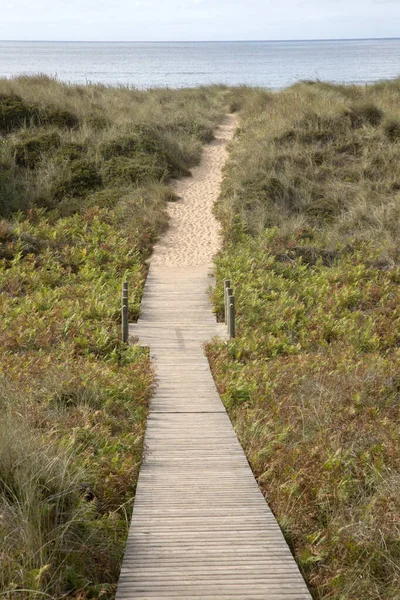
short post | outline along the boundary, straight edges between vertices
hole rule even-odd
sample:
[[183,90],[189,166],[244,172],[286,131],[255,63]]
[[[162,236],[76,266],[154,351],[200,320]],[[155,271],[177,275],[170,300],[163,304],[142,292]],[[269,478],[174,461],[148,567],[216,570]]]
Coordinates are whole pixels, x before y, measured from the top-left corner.
[[229,295],[228,299],[229,305],[229,311],[228,330],[229,336],[231,339],[235,337],[235,299],[233,295]]
[[122,339],[122,343],[128,343],[129,334],[128,311],[128,283],[123,281],[122,288],[122,302],[121,317]]
[[226,288],[226,323],[228,331],[229,333],[229,320],[230,316],[229,309],[229,297],[233,295],[233,290],[231,287],[227,287],[229,288]]
[[225,319],[225,323],[227,323],[228,319],[228,304],[227,289],[230,288],[230,280],[226,279],[228,280],[224,280],[224,303]]

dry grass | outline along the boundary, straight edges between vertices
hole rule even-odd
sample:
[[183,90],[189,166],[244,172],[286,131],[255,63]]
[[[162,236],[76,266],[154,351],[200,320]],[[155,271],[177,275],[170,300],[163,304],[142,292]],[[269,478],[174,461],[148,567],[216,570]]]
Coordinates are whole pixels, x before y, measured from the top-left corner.
[[[399,86],[398,81],[365,88],[332,86],[327,84],[299,84],[277,95],[260,92],[250,99],[246,113],[247,118],[240,133],[240,143],[233,158],[237,175],[226,182],[219,210],[222,219],[241,218],[246,230],[253,234],[273,226],[284,227],[286,232],[309,226],[323,229],[332,245],[355,236],[360,239],[379,238],[380,247],[392,255],[395,251],[397,232],[394,223],[398,222],[400,184],[397,160],[400,140],[396,132],[400,124],[400,115],[396,102]],[[249,147],[257,148],[249,157]],[[382,235],[387,243],[382,245]]]
[[169,180],[186,172],[200,160],[202,144],[212,138],[212,131],[226,109],[231,92],[222,87],[174,91],[166,90],[142,91],[101,86],[69,86],[45,77],[0,80],[0,219],[0,403],[2,418],[0,429],[0,597],[11,600],[50,598],[109,599],[114,598],[141,459],[144,426],[153,379],[147,351],[136,346],[126,347],[120,343],[120,284],[126,278],[130,285],[130,319],[138,317],[147,261],[153,242],[167,225],[165,206],[175,196]]
[[115,188],[129,186],[135,188],[140,184],[152,181],[164,184],[172,177],[188,174],[188,169],[199,162],[202,144],[212,139],[214,129],[226,107],[229,91],[219,87],[180,91],[154,90],[143,92],[132,89],[101,86],[70,86],[43,76],[0,81],[0,132],[4,132],[0,151],[0,214],[9,215],[14,211],[36,206],[57,210],[62,215],[77,211],[89,194],[101,189],[113,188],[112,198],[116,197]]
[[[276,515],[316,599],[327,600],[394,600],[400,597],[400,462],[399,357],[400,327],[400,268],[398,248],[400,199],[399,80],[368,86],[335,86],[318,82],[302,83],[276,94],[247,90],[241,126],[227,167],[222,195],[217,210],[224,226],[225,247],[218,259],[218,279],[230,278],[236,291],[238,314],[238,338],[226,346],[213,344],[208,351],[218,385],[258,480]],[[222,312],[221,286],[215,293],[216,310]]]

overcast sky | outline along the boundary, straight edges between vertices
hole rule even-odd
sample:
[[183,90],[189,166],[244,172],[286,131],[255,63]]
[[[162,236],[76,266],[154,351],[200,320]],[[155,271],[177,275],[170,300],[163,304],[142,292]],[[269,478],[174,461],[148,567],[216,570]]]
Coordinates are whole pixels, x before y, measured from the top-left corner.
[[400,36],[400,0],[10,0],[3,0],[0,21],[0,40],[58,40],[121,41],[251,40],[393,37]]

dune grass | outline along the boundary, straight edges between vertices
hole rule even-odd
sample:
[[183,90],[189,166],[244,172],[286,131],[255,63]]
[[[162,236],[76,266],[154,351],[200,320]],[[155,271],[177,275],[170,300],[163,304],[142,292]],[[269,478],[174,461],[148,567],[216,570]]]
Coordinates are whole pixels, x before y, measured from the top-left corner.
[[[242,109],[241,126],[234,143],[217,212],[224,226],[224,248],[217,260],[219,282],[229,276],[234,284],[238,309],[238,338],[227,345],[212,344],[207,348],[218,386],[257,478],[276,515],[316,599],[395,600],[400,596],[399,459],[400,268],[398,247],[400,186],[399,171],[400,136],[399,81],[364,87],[331,85],[318,82],[302,83],[279,93],[243,88],[234,91],[220,86],[190,90],[139,90],[101,86],[71,86],[40,76],[0,81],[0,409],[0,537],[1,541],[0,596],[9,599],[114,598],[141,457],[144,426],[153,379],[147,351],[119,343],[119,292],[122,279],[130,280],[131,320],[138,316],[147,260],[153,243],[167,225],[165,203],[175,199],[170,180],[191,171],[224,111]],[[217,312],[222,313],[221,284],[213,295]]]
[[226,170],[222,194],[216,210],[224,229],[224,247],[217,260],[218,284],[214,297],[216,311],[222,315],[222,279],[230,278],[236,293],[238,337],[227,345],[214,343],[208,347],[210,361],[222,396],[253,469],[316,599],[345,600],[394,600],[400,597],[400,406],[399,402],[400,330],[400,258],[398,242],[400,231],[400,108],[399,104],[400,80],[367,86],[337,86],[319,82],[303,82],[276,94],[260,90],[243,90],[241,123]]
[[147,261],[154,241],[167,225],[165,203],[175,199],[170,179],[187,173],[200,159],[202,145],[212,138],[213,130],[227,108],[231,91],[221,87],[174,91],[67,85],[42,76],[0,81],[0,407],[2,415],[0,427],[0,597],[7,599],[114,598],[140,464],[147,405],[152,392],[153,376],[147,352],[136,346],[126,347],[120,343],[120,285],[125,278],[130,283],[130,319],[138,317]]

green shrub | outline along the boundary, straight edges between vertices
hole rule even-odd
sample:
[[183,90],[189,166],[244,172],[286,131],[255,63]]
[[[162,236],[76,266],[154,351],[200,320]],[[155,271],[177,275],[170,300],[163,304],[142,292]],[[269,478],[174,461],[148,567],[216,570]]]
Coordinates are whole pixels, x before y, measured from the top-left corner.
[[214,138],[214,128],[212,124],[197,121],[192,119],[188,120],[178,120],[172,125],[176,130],[196,138],[200,141],[204,143],[210,143]]
[[160,164],[159,157],[138,152],[131,158],[120,156],[113,158],[105,162],[102,169],[102,175],[105,183],[110,184],[122,183],[129,184],[137,184],[142,183],[147,180],[163,180],[166,176],[168,172],[167,164]]
[[25,257],[29,255],[38,256],[49,244],[36,235],[26,232],[20,232],[16,233],[14,229],[9,222],[4,220],[0,222],[0,259],[5,259],[7,262],[13,260],[16,256]]
[[168,167],[168,173],[170,177],[177,178],[183,176],[190,176],[190,172],[189,168],[198,164],[200,160],[202,149],[201,143],[193,137],[187,137],[181,135],[177,136],[168,131],[163,131],[160,135],[160,139],[163,149],[163,153],[159,155]]
[[302,204],[302,200],[295,186],[276,177],[272,176],[263,181],[263,190],[265,193],[267,198],[282,209],[291,212],[298,212],[300,209]]
[[52,215],[56,218],[61,217],[59,218],[69,217],[81,212],[88,207],[86,200],[86,196],[84,195],[82,196],[65,196],[55,204],[51,200],[43,199],[43,205],[48,209],[53,210]]
[[33,117],[38,118],[38,114],[33,114],[31,107],[25,105],[25,104],[19,96],[15,95],[6,95],[0,94],[0,131],[7,134],[17,128],[30,125]]
[[130,191],[130,187],[112,187],[100,190],[92,194],[86,198],[86,202],[88,206],[98,206],[102,208],[114,208],[117,203],[124,197],[128,196]]
[[163,133],[154,132],[149,127],[136,127],[131,133],[108,140],[102,143],[100,147],[100,151],[103,157],[107,160],[117,157],[121,157],[134,158],[136,154],[147,154],[158,157],[161,164],[164,164],[167,171],[170,176],[175,177],[190,174],[185,165],[176,142],[164,138]]
[[10,169],[5,165],[0,163],[0,216],[6,216],[10,214],[14,205],[14,183],[12,173]]
[[364,126],[365,125],[370,125],[374,127],[378,126],[381,122],[384,116],[383,111],[377,107],[372,103],[367,103],[363,104],[355,105],[346,110],[344,114],[349,117],[352,125],[355,128]]
[[163,145],[156,132],[149,127],[141,126],[136,126],[128,133],[104,142],[100,147],[100,152],[106,160],[119,156],[131,157],[138,152],[148,154],[157,154],[164,155],[164,150]]
[[391,121],[387,121],[384,125],[384,131],[386,136],[391,142],[395,142],[399,140],[400,138],[400,121],[396,120],[389,120]]
[[27,209],[29,205],[28,200],[24,193],[22,184],[16,177],[15,169],[9,164],[0,161],[0,217],[9,217],[14,212]]
[[55,154],[55,159],[61,161],[70,161],[77,160],[81,159],[86,152],[87,148],[85,144],[80,143],[76,142],[65,142],[61,146]]
[[20,96],[11,94],[11,95],[0,94],[0,131],[4,133],[8,133],[20,127],[26,127],[42,125],[53,125],[62,128],[73,128],[77,126],[79,122],[77,117],[70,111],[48,106],[44,107],[39,105],[25,103]]
[[320,115],[315,112],[308,110],[302,118],[294,121],[293,125],[276,138],[277,142],[283,144],[287,143],[290,144],[296,140],[300,143],[313,144],[328,144],[336,140],[346,128],[348,124],[348,117],[340,116],[334,116]]
[[35,132],[27,131],[16,140],[12,146],[14,153],[15,162],[20,166],[31,168],[35,168],[45,154],[46,156],[60,146],[61,142],[60,135],[56,132],[39,131]]
[[64,169],[60,169],[58,176],[52,185],[51,192],[52,196],[57,200],[61,200],[64,196],[73,196],[82,197],[87,196],[89,192],[100,186],[102,182],[102,178],[97,169],[96,164],[85,159],[77,160],[73,160],[64,167]]
[[91,129],[95,131],[102,131],[106,129],[111,126],[111,122],[107,118],[100,114],[90,114],[85,118],[85,122],[87,126]]
[[75,114],[67,110],[60,109],[55,107],[47,107],[40,110],[39,117],[39,122],[42,124],[46,125],[46,124],[55,126],[55,127],[72,129],[76,128],[79,124],[79,120]]

